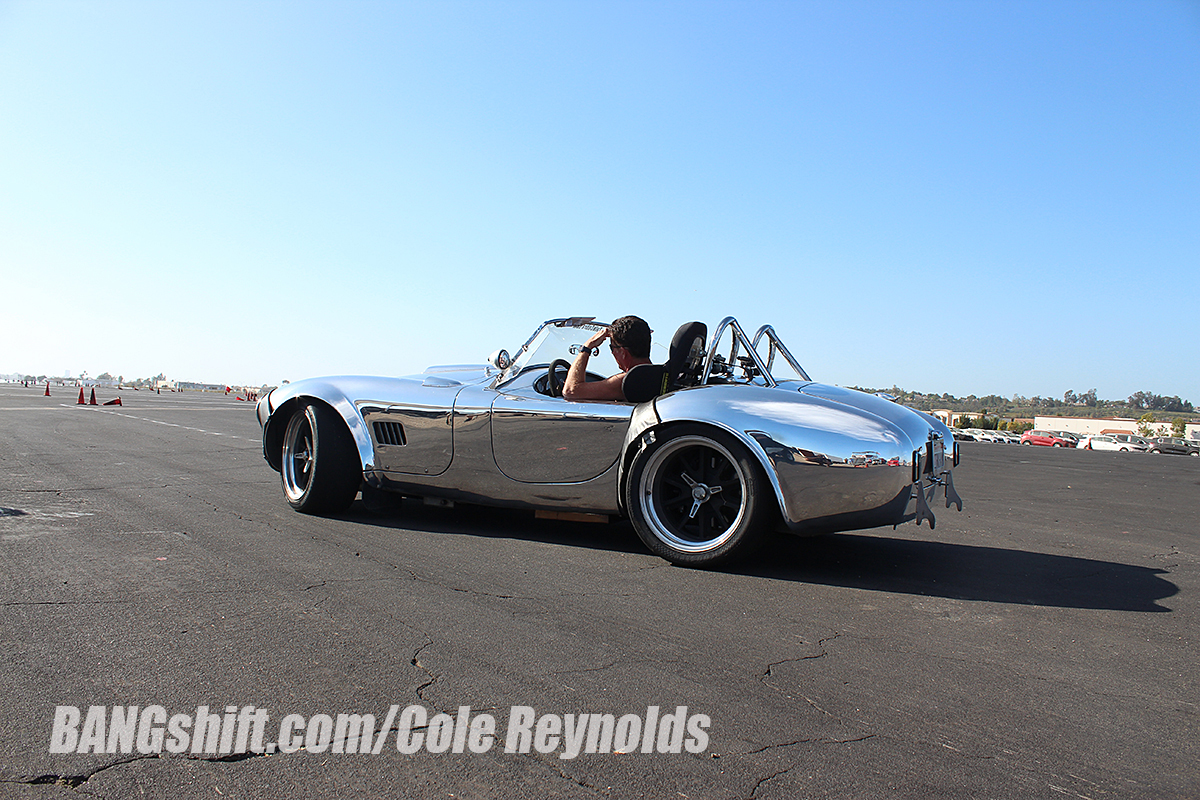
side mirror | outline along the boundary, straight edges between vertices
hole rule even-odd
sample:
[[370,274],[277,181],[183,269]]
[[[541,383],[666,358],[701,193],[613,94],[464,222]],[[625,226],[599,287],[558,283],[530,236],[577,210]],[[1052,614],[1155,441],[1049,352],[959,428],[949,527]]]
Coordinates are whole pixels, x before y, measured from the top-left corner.
[[488,358],[488,363],[492,366],[502,371],[508,368],[512,362],[508,351],[503,348],[492,353]]

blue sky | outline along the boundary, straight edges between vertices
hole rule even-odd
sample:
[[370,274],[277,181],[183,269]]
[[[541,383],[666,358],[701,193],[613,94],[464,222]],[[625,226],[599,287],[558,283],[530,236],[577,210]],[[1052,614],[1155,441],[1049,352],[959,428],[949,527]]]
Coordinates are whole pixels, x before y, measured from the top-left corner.
[[644,316],[663,341],[684,321],[735,316],[750,330],[772,323],[813,378],[831,383],[971,394],[1056,396],[1096,388],[1101,398],[1123,398],[1140,389],[1200,402],[1196,349],[1200,299],[1200,6],[1194,2],[419,2],[0,2],[0,372],[99,373],[258,384],[323,374],[410,374],[431,364],[481,362],[494,348],[516,349],[541,320],[559,315]]

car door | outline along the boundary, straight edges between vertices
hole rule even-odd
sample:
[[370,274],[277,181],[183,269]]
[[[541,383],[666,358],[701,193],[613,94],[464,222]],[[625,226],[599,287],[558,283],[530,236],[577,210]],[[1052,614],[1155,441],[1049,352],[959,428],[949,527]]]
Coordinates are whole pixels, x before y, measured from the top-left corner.
[[569,483],[582,482],[600,476],[615,465],[619,457],[634,405],[614,402],[573,402],[547,396],[536,391],[531,382],[518,379],[515,386],[498,391],[492,404],[491,425],[493,455],[498,469],[510,479],[528,483]]

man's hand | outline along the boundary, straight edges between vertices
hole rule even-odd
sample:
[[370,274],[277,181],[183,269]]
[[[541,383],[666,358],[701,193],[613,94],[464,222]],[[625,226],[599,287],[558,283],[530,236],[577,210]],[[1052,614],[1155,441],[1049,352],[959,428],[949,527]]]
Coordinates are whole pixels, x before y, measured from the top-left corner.
[[604,327],[592,336],[584,346],[590,351],[598,347],[607,339],[611,337],[611,332],[608,327]]
[[611,332],[607,326],[593,335],[583,346],[570,367],[563,388],[563,397],[570,400],[624,400],[622,388],[623,372],[602,381],[588,382],[586,378],[587,363],[593,349],[601,346],[605,340],[610,338]]

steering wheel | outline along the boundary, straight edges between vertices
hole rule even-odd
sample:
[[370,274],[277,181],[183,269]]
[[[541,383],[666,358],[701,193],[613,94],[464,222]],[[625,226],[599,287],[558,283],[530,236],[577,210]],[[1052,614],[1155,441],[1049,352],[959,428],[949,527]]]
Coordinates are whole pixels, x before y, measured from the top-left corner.
[[556,359],[549,365],[547,377],[547,389],[552,397],[562,397],[563,393],[563,383],[558,380],[558,369],[561,364],[568,372],[572,363],[562,359]]

